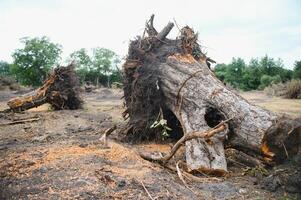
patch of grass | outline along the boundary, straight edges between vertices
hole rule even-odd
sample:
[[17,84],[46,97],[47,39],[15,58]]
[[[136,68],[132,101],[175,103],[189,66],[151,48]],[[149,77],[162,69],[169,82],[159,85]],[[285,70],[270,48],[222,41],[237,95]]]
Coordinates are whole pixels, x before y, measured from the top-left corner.
[[260,167],[256,167],[252,168],[248,167],[243,170],[243,175],[246,174],[247,174],[254,177],[261,177],[268,176],[269,174],[269,172],[264,168]]

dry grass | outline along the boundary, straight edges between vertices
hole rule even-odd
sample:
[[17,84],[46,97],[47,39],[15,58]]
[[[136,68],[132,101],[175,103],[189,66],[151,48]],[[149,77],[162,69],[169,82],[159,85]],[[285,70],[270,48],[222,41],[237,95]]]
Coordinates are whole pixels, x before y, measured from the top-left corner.
[[269,96],[265,93],[261,91],[253,91],[249,92],[243,92],[240,94],[250,102],[256,105],[258,105],[266,109],[279,113],[284,113],[296,117],[301,115],[301,99],[287,99],[279,97],[273,96]]
[[286,98],[293,99],[301,99],[301,80],[292,80],[285,83],[274,84],[270,86],[265,88],[264,91],[267,94],[273,96],[282,96]]
[[287,85],[286,89],[285,94],[284,94],[286,98],[295,99],[301,99],[301,80],[293,80],[289,81],[286,85]]
[[18,90],[20,89],[20,85],[16,82],[16,80],[9,76],[1,75],[0,76],[0,90]]

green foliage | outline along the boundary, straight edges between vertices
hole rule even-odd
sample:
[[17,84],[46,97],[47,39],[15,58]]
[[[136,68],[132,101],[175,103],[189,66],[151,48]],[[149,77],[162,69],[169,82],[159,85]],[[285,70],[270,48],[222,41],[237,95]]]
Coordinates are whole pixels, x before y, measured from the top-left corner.
[[244,169],[243,170],[243,174],[247,174],[254,177],[261,177],[261,178],[269,175],[269,173],[266,169],[262,167],[257,166],[252,168],[251,167],[247,167]]
[[167,120],[163,119],[158,120],[160,121],[156,120],[150,127],[151,128],[161,128],[162,132],[161,133],[163,137],[164,138],[169,136],[168,131],[169,131],[173,130],[167,126]]
[[296,61],[295,64],[294,68],[293,77],[296,79],[301,79],[301,59],[300,61]]
[[111,84],[110,77],[111,75],[114,70],[115,70],[114,67],[116,68],[118,63],[121,61],[118,59],[116,54],[112,51],[108,49],[102,48],[94,48],[93,51],[93,66],[97,73],[97,74],[101,74],[106,76],[107,78],[107,83],[103,85],[105,85],[108,87],[110,87],[110,82]]
[[236,58],[238,59],[233,58],[231,63],[227,65],[225,64],[220,64],[216,65],[215,69],[215,73],[218,78],[223,81],[229,84],[235,88],[243,90],[248,90],[263,89],[268,86],[272,84],[276,84],[281,82],[285,82],[291,79],[293,74],[291,70],[285,69],[283,63],[281,59],[275,60],[267,56],[265,56],[260,59],[254,58],[251,59],[248,65],[240,58]]
[[77,74],[79,77],[81,83],[83,83],[86,79],[87,76],[91,76],[92,75],[88,74],[90,72],[91,74],[92,70],[92,61],[89,55],[88,54],[86,49],[82,48],[79,50],[74,52],[70,55],[70,59],[76,62],[76,70]]
[[92,55],[89,55],[88,51],[84,48],[74,52],[70,55],[70,59],[75,61],[77,64],[77,73],[80,78],[81,83],[90,82],[96,85],[101,84],[110,87],[112,82],[121,82],[121,74],[118,69],[117,66],[120,62],[116,54],[112,51],[108,49],[102,48],[96,48],[92,49]]
[[261,76],[260,83],[261,83],[259,88],[261,89],[265,89],[264,88],[271,85],[273,78],[272,76],[266,75],[265,74]]
[[0,75],[10,75],[10,64],[4,61],[0,61]]
[[121,72],[117,69],[118,70],[113,70],[110,76],[111,83],[116,82],[120,82],[118,83],[122,82],[122,76]]
[[225,77],[225,81],[229,83],[234,87],[237,88],[241,85],[243,84],[243,74],[245,70],[246,65],[245,64],[244,60],[240,58],[234,59],[236,58],[233,58],[231,63],[227,66]]
[[57,64],[60,58],[61,50],[61,46],[57,44],[53,43],[46,37],[39,38],[22,38],[21,41],[24,45],[24,48],[18,49],[14,52],[12,56],[14,60],[11,70],[13,74],[15,74],[17,78],[22,84],[29,85],[37,86],[42,84],[46,77],[48,73],[55,64]]

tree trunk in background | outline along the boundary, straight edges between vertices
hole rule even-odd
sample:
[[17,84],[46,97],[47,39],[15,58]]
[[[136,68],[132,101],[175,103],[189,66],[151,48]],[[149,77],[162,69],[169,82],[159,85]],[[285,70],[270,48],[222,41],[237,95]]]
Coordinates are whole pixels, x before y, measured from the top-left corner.
[[[300,143],[301,125],[300,121],[290,119],[286,116],[281,116],[257,106],[251,104],[239,95],[229,89],[220,81],[216,77],[206,64],[211,59],[202,53],[197,41],[197,36],[190,27],[184,27],[180,32],[180,37],[174,40],[165,39],[174,25],[170,23],[158,34],[153,25],[153,15],[145,27],[149,37],[141,37],[131,42],[127,59],[124,65],[124,92],[127,110],[123,113],[125,118],[130,118],[126,131],[128,139],[136,141],[161,137],[157,129],[151,129],[150,125],[159,118],[161,111],[170,124],[179,121],[184,134],[197,131],[205,131],[216,125],[223,120],[231,119],[226,130],[208,139],[193,139],[186,142],[186,161],[189,169],[212,173],[223,173],[227,171],[227,165],[224,150],[224,144],[242,150],[248,154],[252,155],[256,154],[265,156],[266,161],[270,162],[283,160],[288,156],[296,154]],[[166,110],[170,111],[176,116],[177,120],[167,117]]]

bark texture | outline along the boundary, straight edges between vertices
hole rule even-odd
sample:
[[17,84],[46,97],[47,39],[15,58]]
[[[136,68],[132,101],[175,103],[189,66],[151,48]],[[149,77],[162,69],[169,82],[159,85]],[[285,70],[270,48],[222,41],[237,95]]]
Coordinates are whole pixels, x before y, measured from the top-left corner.
[[[131,42],[127,59],[124,65],[124,91],[127,110],[124,113],[124,117],[130,119],[126,131],[129,140],[143,140],[160,138],[160,130],[149,128],[152,123],[162,117],[168,120],[169,125],[177,123],[181,125],[176,131],[182,129],[183,134],[199,131],[205,131],[215,126],[223,120],[232,119],[228,123],[229,128],[206,139],[202,138],[185,141],[186,149],[186,160],[189,170],[205,171],[211,173],[223,173],[227,171],[227,165],[224,150],[224,144],[244,151],[249,154],[262,154],[269,162],[282,160],[288,155],[293,155],[297,153],[300,142],[301,124],[299,120],[293,120],[286,116],[281,116],[257,106],[251,104],[239,95],[229,89],[220,81],[216,77],[207,64],[209,59],[201,50],[200,46],[197,42],[197,36],[191,28],[185,26],[180,32],[180,36],[174,40],[167,39],[166,37],[173,26],[171,22],[156,35],[154,31],[147,37],[138,38]],[[155,30],[152,26],[153,22],[153,16],[146,30]],[[172,117],[168,113],[172,113],[176,118]]]

